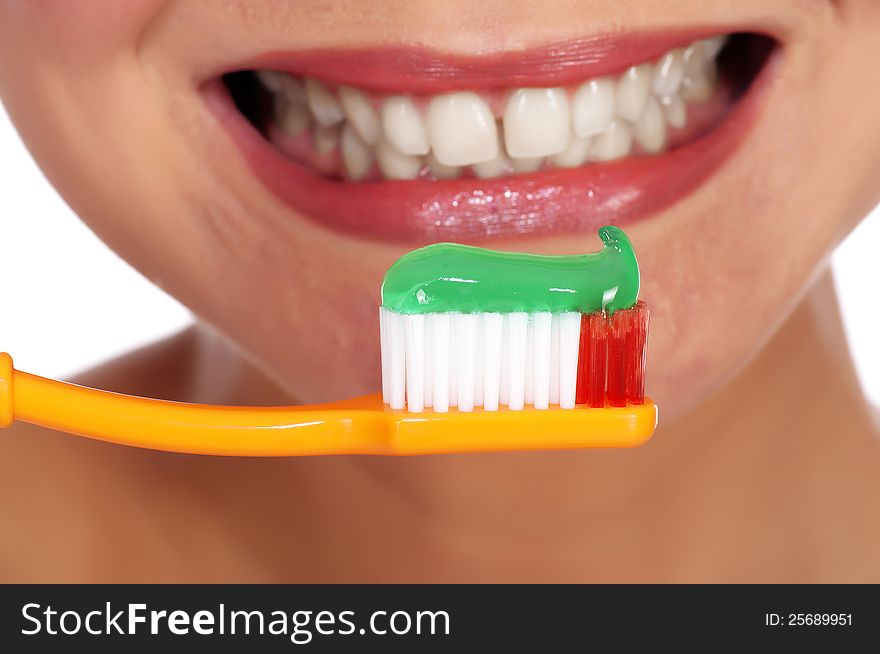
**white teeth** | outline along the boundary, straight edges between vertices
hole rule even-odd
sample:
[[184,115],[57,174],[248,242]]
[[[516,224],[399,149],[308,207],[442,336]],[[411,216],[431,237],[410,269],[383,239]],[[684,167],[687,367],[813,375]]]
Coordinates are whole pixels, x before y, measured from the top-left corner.
[[316,152],[320,155],[324,155],[330,152],[338,146],[340,137],[340,130],[338,125],[330,126],[321,126],[319,125],[314,133],[314,145]]
[[539,169],[545,161],[545,157],[538,157],[516,158],[510,157],[510,164],[514,173],[524,173],[533,172]]
[[304,85],[301,81],[287,74],[280,74],[281,91],[290,103],[296,104],[306,105],[308,101]]
[[638,121],[647,104],[651,89],[651,82],[653,74],[653,67],[649,64],[643,64],[629,68],[622,76],[617,84],[616,101],[616,112],[618,117],[633,123]]
[[376,161],[380,175],[390,179],[453,179],[471,174],[482,179],[539,170],[545,167],[574,168],[593,161],[609,161],[630,155],[635,142],[639,153],[657,153],[667,149],[671,130],[685,130],[689,119],[689,105],[709,101],[718,85],[716,58],[728,39],[722,34],[670,50],[653,62],[632,66],[619,75],[589,80],[574,88],[519,88],[509,91],[504,102],[497,102],[501,92],[458,91],[429,97],[393,96],[375,97],[353,86],[327,86],[313,79],[297,77],[275,70],[255,71],[260,84],[274,95],[276,135],[287,137],[276,145],[294,158],[310,140],[287,142],[309,130],[313,158],[305,157],[318,172],[354,180],[374,179]]
[[523,88],[517,90],[509,97],[503,117],[505,148],[509,156],[524,158],[549,156],[563,151],[568,145],[570,134],[570,110],[565,91],[561,88],[542,89],[534,88]]
[[665,54],[658,62],[655,68],[652,85],[653,93],[661,98],[673,95],[679,90],[684,74],[684,69],[683,54],[681,50],[675,49]]
[[572,102],[572,126],[576,135],[584,138],[604,131],[615,117],[615,93],[614,82],[608,77],[589,81],[581,85],[574,95]]
[[437,160],[433,152],[431,152],[426,157],[425,162],[433,176],[438,179],[453,179],[459,177],[461,173],[461,166],[448,166]]
[[378,143],[381,133],[380,121],[367,96],[359,90],[347,86],[343,86],[339,88],[340,101],[347,119],[364,143],[372,146]]
[[384,101],[381,108],[382,124],[385,139],[402,153],[413,155],[426,155],[430,149],[425,126],[419,113],[412,101],[404,96],[391,96]]
[[699,75],[706,65],[705,46],[702,41],[698,41],[685,48],[682,55],[685,77],[693,77]]
[[345,124],[342,129],[340,147],[343,165],[348,178],[355,181],[363,178],[369,171],[372,165],[373,158],[372,151],[362,140],[350,124]]
[[634,137],[644,150],[649,153],[656,153],[661,151],[665,148],[667,135],[666,120],[660,104],[655,97],[650,98],[641,118],[634,128]]
[[488,103],[474,92],[457,92],[434,97],[428,105],[427,126],[430,143],[436,157],[441,162],[449,166],[469,165],[492,160],[498,155],[499,149],[497,128],[494,117]]
[[498,177],[506,173],[510,167],[510,163],[505,154],[499,150],[499,151],[493,159],[475,164],[470,167],[472,171],[478,178],[493,178]]
[[284,96],[277,96],[275,102],[276,122],[282,133],[291,138],[299,135],[311,125],[312,119],[311,114],[305,106],[288,102]]
[[596,137],[590,152],[590,158],[595,161],[609,161],[625,157],[630,153],[632,144],[632,134],[627,124],[619,120],[614,120],[605,131]]
[[411,179],[415,179],[418,175],[422,166],[422,157],[405,154],[400,152],[393,146],[383,140],[376,147],[376,157],[381,171],[385,178],[390,179],[398,179],[402,180]]
[[726,43],[728,39],[727,35],[718,35],[703,40],[704,54],[707,60],[712,60],[717,56]]
[[716,87],[717,79],[717,68],[713,65],[703,66],[703,69],[694,75],[686,74],[684,78],[681,93],[682,98],[686,101],[692,103],[702,103],[708,100],[713,94]]
[[273,70],[259,70],[257,73],[257,77],[265,88],[272,93],[280,93],[282,86],[281,73]]
[[310,78],[306,78],[305,83],[305,89],[309,107],[316,121],[320,124],[326,126],[337,124],[343,120],[345,116],[341,105],[334,95],[323,85],[319,82]]
[[573,135],[570,145],[562,152],[551,157],[552,163],[558,167],[571,168],[580,166],[586,162],[593,139],[592,137],[581,138]]
[[674,128],[679,129],[683,128],[686,124],[687,112],[686,104],[679,94],[661,98],[661,102],[666,119],[669,125]]

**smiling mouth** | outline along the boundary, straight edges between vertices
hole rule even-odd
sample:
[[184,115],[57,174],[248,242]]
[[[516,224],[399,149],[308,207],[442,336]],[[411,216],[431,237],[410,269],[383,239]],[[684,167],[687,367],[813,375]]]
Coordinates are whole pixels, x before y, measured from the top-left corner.
[[756,113],[755,88],[778,42],[757,33],[734,33],[683,40],[683,36],[596,40],[517,55],[457,60],[413,50],[334,53],[267,54],[251,66],[224,74],[205,87],[222,119],[267,187],[292,207],[330,227],[381,239],[423,242],[442,240],[477,241],[488,237],[584,231],[602,223],[623,224],[655,214],[697,187],[733,152]]

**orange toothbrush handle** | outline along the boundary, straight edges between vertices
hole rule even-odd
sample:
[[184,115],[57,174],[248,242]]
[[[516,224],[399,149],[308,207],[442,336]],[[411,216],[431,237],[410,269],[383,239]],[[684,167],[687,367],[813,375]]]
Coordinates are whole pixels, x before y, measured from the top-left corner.
[[135,397],[51,380],[13,369],[11,356],[0,352],[0,428],[19,420],[103,441],[158,450],[200,454],[236,456],[297,456],[339,454],[365,454],[394,455],[532,449],[568,449],[590,447],[631,447],[645,442],[652,434],[657,422],[657,407],[649,399],[642,405],[596,409],[579,406],[574,409],[536,409],[437,413],[411,413],[387,409],[378,394],[335,403],[289,407],[244,407],[201,405]]

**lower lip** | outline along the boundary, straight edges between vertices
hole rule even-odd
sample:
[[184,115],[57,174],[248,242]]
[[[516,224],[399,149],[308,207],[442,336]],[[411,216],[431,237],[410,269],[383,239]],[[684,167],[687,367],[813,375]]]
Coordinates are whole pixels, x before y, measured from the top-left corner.
[[572,169],[555,169],[498,179],[419,180],[354,183],[324,178],[282,156],[242,117],[219,79],[204,88],[208,103],[238,145],[252,170],[268,189],[296,211],[329,228],[362,237],[417,245],[438,241],[479,242],[492,238],[590,233],[607,224],[625,227],[646,219],[674,204],[705,182],[737,150],[754,122],[776,57],[771,57],[745,96],[741,97],[721,124],[697,140],[659,156],[634,157]]

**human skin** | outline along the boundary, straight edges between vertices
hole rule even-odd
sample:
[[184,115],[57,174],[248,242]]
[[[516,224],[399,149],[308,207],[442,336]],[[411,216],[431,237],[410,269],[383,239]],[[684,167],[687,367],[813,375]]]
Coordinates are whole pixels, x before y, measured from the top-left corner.
[[[39,494],[0,510],[20,528],[0,546],[4,577],[10,580],[502,580],[704,581],[713,580],[880,580],[880,529],[866,517],[880,498],[880,457],[869,415],[852,374],[827,272],[827,255],[880,198],[880,74],[875,67],[880,8],[873,0],[540,3],[405,2],[80,2],[74,19],[64,2],[0,2],[0,97],[37,161],[71,206],[116,252],[196,312],[200,324],[188,333],[83,378],[99,386],[177,399],[234,403],[313,402],[370,392],[378,387],[378,340],[373,328],[381,274],[408,247],[328,230],[278,201],[253,174],[207,107],[197,83],[215,56],[246,58],[271,48],[349,48],[382,43],[418,43],[441,51],[469,53],[531,47],[616,29],[651,31],[690,25],[773,27],[783,50],[756,121],[733,156],[691,195],[627,230],[639,252],[644,289],[653,309],[648,387],[662,408],[662,424],[652,443],[639,451],[495,454],[393,460],[338,457],[324,460],[223,461],[131,451],[20,427],[5,442],[3,485],[9,490],[26,487],[36,468],[49,479]],[[595,233],[528,238],[494,245],[547,253],[596,249]],[[77,534],[71,548],[55,548],[59,531]]]

